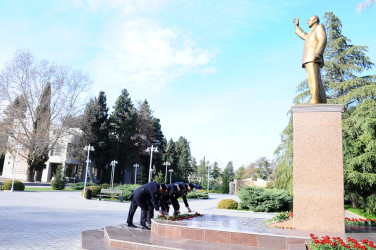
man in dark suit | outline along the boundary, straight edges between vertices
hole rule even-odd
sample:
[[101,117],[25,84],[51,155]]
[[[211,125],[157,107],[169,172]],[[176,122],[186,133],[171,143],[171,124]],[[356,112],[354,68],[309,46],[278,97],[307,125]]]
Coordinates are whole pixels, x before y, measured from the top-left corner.
[[147,215],[149,210],[154,208],[158,213],[159,216],[162,216],[162,210],[160,210],[159,204],[160,196],[167,187],[163,184],[161,185],[153,181],[146,184],[140,187],[134,191],[130,197],[131,199],[131,204],[129,210],[128,217],[127,221],[128,227],[132,227],[137,228],[133,223],[133,217],[137,207],[141,207],[141,211],[140,224],[142,229],[150,230],[150,228],[146,226]]
[[301,39],[305,40],[302,61],[302,67],[306,69],[308,78],[309,86],[311,97],[309,104],[327,103],[327,100],[324,87],[321,79],[320,68],[322,68],[324,64],[324,59],[323,55],[325,47],[327,42],[327,38],[324,26],[321,24],[319,24],[319,17],[315,15],[310,17],[307,24],[311,29],[308,34],[303,31],[299,26],[299,19],[297,18],[294,19],[295,28],[295,32]]
[[177,215],[180,214],[180,205],[178,201],[178,198],[182,197],[185,205],[188,210],[188,212],[191,212],[187,199],[187,192],[189,192],[193,190],[194,186],[194,184],[188,183],[190,184],[180,183],[173,183],[175,184],[171,184],[167,185],[168,193],[168,195],[164,195],[161,200],[161,207],[165,214],[168,214],[169,210],[169,204],[172,204],[174,211],[173,215]]

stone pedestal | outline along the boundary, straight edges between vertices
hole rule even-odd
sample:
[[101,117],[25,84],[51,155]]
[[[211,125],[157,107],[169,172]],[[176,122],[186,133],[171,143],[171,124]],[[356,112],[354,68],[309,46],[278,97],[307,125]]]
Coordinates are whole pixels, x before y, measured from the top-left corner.
[[292,107],[293,119],[294,157],[293,163],[294,169],[293,175],[294,193],[294,212],[293,227],[297,229],[313,231],[345,233],[344,210],[344,194],[343,171],[342,136],[342,128],[341,117],[343,106],[331,104],[321,104],[319,105],[301,105]]

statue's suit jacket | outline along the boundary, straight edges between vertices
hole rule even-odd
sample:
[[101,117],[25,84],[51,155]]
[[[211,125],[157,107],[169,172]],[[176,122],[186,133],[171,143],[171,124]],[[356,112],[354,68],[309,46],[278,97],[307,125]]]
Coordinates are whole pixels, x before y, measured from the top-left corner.
[[[324,25],[320,24],[315,27],[311,28],[311,29],[308,34],[303,31],[299,26],[296,26],[296,30],[295,32],[298,36],[304,40],[305,40],[302,61],[302,67],[305,68],[305,64],[311,62],[319,63],[321,68],[322,66],[323,68],[324,62],[323,54],[327,41],[327,39],[325,30]],[[315,59],[315,55],[316,53],[320,55],[320,56],[319,60]]]

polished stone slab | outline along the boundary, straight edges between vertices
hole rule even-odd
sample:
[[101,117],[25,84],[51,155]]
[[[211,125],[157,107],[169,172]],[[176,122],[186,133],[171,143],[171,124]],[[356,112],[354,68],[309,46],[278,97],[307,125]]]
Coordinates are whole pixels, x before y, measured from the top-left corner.
[[204,250],[211,249],[243,250],[247,249],[254,250],[258,249],[262,250],[275,249],[305,249],[305,244],[310,243],[310,238],[309,234],[312,233],[319,237],[327,235],[331,236],[340,237],[345,240],[349,237],[357,239],[368,239],[376,242],[376,232],[362,233],[332,234],[332,233],[297,230],[270,228],[266,225],[265,218],[249,217],[239,217],[219,215],[203,215],[205,216],[179,221],[172,221],[157,219],[152,220],[152,231],[129,228],[124,224],[113,226],[108,226],[101,230],[91,230],[82,232],[82,248],[91,250],[118,249],[196,249]]
[[241,246],[261,248],[282,249],[289,249],[291,244],[303,249],[306,242],[309,242],[309,233],[300,231],[271,228],[267,227],[264,219],[241,217],[237,217],[214,215],[205,215],[201,217],[196,217],[188,220],[174,221],[155,219],[152,222],[152,234],[159,236],[192,240],[196,240],[215,243],[228,244],[239,247]]
[[[256,247],[234,246],[235,245],[217,243],[186,239],[153,235],[151,231],[131,228],[129,228],[125,225],[118,225],[114,226],[105,227],[103,237],[105,245],[110,249],[172,249],[202,249],[207,250],[211,249],[244,250],[248,249],[253,250],[259,249]],[[98,249],[92,246],[87,248],[86,248],[83,246],[84,249]],[[98,250],[103,250],[101,248]]]

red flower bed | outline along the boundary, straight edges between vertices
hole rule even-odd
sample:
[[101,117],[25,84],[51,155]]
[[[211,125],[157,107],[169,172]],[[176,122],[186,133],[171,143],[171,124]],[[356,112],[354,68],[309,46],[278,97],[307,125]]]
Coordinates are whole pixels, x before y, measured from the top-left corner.
[[345,222],[347,225],[362,226],[371,226],[376,227],[376,221],[375,219],[371,219],[367,218],[368,219],[355,218],[351,218],[345,217]]
[[188,219],[200,216],[204,216],[203,215],[197,212],[194,214],[186,214],[171,216],[163,216],[158,218],[162,219],[169,220],[173,221],[180,220]]
[[334,237],[324,236],[320,238],[319,238],[313,234],[310,234],[312,241],[311,240],[311,245],[313,249],[339,249],[361,249],[363,250],[376,249],[376,247],[372,241],[368,241],[367,239],[363,239],[359,242],[356,240],[349,237],[347,238],[347,242],[345,242],[339,237]]

